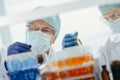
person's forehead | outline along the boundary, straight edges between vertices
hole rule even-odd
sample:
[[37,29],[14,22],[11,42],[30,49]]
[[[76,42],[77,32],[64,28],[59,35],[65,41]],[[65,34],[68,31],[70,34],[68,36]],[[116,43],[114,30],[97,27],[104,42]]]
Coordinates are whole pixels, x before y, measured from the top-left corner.
[[32,21],[31,24],[37,24],[42,25],[48,27],[53,27],[46,22],[42,20],[34,20],[36,21]]

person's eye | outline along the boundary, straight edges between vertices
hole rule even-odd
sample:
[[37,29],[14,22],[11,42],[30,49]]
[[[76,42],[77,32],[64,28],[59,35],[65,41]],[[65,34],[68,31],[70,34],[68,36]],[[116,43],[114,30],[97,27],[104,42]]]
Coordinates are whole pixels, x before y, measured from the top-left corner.
[[43,32],[49,34],[50,34],[50,31],[47,29],[42,29]]
[[39,27],[36,25],[32,26],[34,27],[34,30],[39,30]]
[[39,28],[35,28],[37,29],[33,29],[35,30],[39,30]]
[[42,31],[49,33],[51,32],[48,30],[43,29],[45,30]]

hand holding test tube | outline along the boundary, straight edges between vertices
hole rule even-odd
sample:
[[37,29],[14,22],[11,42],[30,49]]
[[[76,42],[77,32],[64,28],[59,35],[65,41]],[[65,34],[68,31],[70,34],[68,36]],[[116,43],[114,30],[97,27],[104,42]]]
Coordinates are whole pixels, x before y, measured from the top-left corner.
[[66,34],[63,39],[62,44],[63,49],[66,48],[79,45],[81,46],[82,44],[83,43],[79,40],[81,39],[77,39],[78,33],[78,32],[73,33],[75,34],[69,33],[71,34]]

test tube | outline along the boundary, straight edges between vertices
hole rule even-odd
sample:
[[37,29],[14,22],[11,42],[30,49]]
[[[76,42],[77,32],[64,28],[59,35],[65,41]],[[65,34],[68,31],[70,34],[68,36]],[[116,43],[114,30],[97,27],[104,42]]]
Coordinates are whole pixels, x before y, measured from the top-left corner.
[[[77,43],[80,47],[82,44],[82,43],[80,39],[77,39]],[[76,32],[73,34],[77,37],[78,36],[78,32]]]

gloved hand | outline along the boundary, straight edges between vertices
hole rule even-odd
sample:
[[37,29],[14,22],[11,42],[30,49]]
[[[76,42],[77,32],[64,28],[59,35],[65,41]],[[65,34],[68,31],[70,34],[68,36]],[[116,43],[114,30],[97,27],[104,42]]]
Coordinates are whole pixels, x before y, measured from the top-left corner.
[[63,49],[69,47],[75,46],[78,45],[77,40],[77,38],[78,32],[76,32],[73,34],[69,33],[71,34],[66,34],[63,39],[62,43],[62,47]]
[[23,52],[27,52],[30,51],[31,45],[23,44],[25,43],[16,42],[15,43],[9,46],[8,49],[8,55],[17,54],[18,52],[18,54]]

